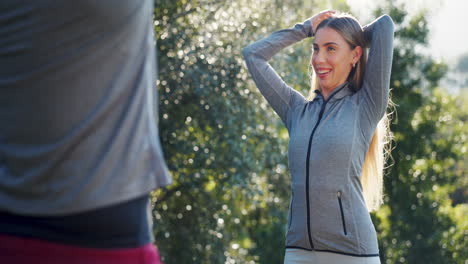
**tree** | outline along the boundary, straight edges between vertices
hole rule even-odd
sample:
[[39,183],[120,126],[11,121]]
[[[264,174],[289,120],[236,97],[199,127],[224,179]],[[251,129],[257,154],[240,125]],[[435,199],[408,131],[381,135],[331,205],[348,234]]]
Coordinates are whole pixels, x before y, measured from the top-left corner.
[[220,2],[216,1],[156,1],[155,22],[158,41],[161,113],[160,123],[161,137],[166,158],[176,183],[155,195],[155,230],[156,238],[166,263],[221,263],[228,261],[275,263],[282,259],[284,244],[284,229],[289,198],[289,176],[286,172],[286,156],[285,131],[278,129],[279,120],[256,90],[243,64],[241,49],[260,34],[264,34],[276,25],[266,18],[271,15],[271,9],[281,9],[272,1],[256,1],[257,9],[251,9],[249,1]]
[[468,88],[468,53],[466,53],[459,57],[457,61],[456,66],[450,71],[448,75],[448,79],[447,84],[455,87],[456,88]]

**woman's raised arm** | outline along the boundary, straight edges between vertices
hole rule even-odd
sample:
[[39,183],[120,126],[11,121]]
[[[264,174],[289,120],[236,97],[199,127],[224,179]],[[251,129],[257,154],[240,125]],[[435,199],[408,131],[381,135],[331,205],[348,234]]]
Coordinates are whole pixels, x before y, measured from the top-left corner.
[[288,114],[290,109],[297,104],[306,102],[304,96],[286,84],[271,66],[268,62],[274,55],[284,48],[313,35],[313,30],[319,22],[327,17],[335,11],[326,11],[318,14],[312,18],[307,20],[303,23],[297,24],[293,27],[289,29],[280,30],[273,33],[269,36],[258,41],[244,48],[243,53],[247,66],[258,88],[266,99],[289,129],[288,118]]
[[391,73],[393,52],[394,24],[390,16],[383,15],[364,27],[364,32],[366,40],[370,47],[369,55],[364,76],[363,85],[359,92],[362,97],[363,117],[370,122],[369,125],[376,125],[378,121],[382,118],[386,110],[389,98],[390,77]]

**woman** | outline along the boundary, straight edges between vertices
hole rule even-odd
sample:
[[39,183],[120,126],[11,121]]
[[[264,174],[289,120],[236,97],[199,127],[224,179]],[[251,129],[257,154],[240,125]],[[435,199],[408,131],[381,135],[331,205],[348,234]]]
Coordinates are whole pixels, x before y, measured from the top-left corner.
[[[339,15],[334,11],[323,11],[301,24],[296,24],[293,28],[278,31],[244,48],[243,53],[249,70],[258,88],[285,124],[290,136],[288,159],[292,180],[292,194],[286,243],[285,263],[307,263],[320,264],[343,263],[380,263],[376,232],[369,214],[370,210],[378,208],[382,201],[383,146],[386,129],[386,110],[389,99],[389,85],[392,60],[394,24],[388,15],[382,16],[363,28],[350,15]],[[310,101],[283,82],[267,62],[271,57],[282,49],[308,37],[314,37],[312,63],[316,81],[312,84],[315,95]],[[371,47],[367,61],[365,47]]]

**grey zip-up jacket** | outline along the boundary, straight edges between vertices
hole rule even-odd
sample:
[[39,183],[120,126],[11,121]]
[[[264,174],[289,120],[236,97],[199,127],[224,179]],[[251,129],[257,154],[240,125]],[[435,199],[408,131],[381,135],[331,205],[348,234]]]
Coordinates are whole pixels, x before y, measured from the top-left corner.
[[268,63],[272,56],[284,48],[313,35],[310,19],[292,28],[278,31],[244,48],[243,53],[249,70],[258,88],[287,127],[290,136],[288,156],[290,170],[292,178],[292,194],[286,243],[286,248],[298,248],[309,250],[324,251],[363,257],[378,256],[379,252],[376,232],[366,206],[360,181],[363,163],[372,137],[378,123],[385,113],[388,101],[390,76],[392,61],[394,25],[392,19],[385,14],[363,28],[370,45],[369,57],[362,87],[355,93],[347,82],[334,89],[326,102],[319,91],[312,101],[306,100],[303,96],[285,83]]

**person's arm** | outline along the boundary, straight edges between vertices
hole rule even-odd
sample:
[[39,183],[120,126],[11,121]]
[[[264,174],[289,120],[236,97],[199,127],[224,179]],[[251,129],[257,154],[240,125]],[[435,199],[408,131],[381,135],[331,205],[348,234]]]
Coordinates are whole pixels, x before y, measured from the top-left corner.
[[378,121],[382,118],[386,110],[389,98],[390,77],[391,73],[393,52],[394,24],[390,16],[384,14],[363,28],[366,40],[370,49],[362,87],[358,92],[362,98],[361,105],[363,108],[361,112],[363,116],[369,123],[369,125],[376,125]]
[[243,49],[243,54],[249,71],[257,87],[268,102],[286,125],[289,128],[288,114],[294,105],[307,101],[304,96],[286,84],[271,66],[268,62],[274,55],[284,48],[313,35],[312,30],[312,22],[308,20],[301,24],[296,24],[293,28],[276,31],[269,36],[249,45]]

